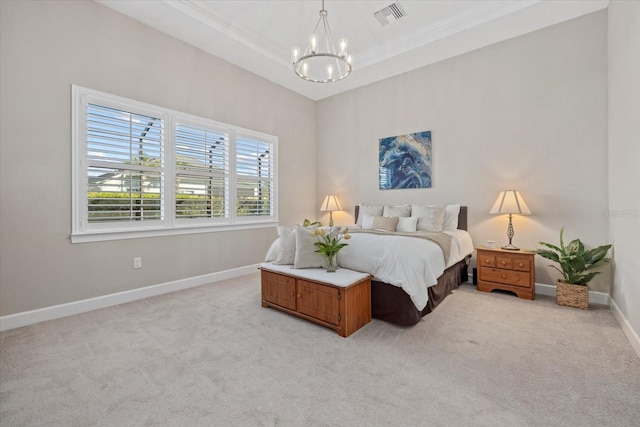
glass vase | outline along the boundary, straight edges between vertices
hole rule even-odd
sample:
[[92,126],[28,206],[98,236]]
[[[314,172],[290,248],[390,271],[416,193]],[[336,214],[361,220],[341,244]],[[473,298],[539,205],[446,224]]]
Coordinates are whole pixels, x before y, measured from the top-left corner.
[[331,256],[327,256],[328,262],[327,261],[326,271],[329,272],[334,272],[338,269],[336,255],[329,255]]

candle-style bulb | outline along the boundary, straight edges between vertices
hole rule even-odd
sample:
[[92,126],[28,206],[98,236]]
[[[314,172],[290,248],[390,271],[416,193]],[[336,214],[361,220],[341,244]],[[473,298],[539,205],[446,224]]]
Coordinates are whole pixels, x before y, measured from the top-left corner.
[[310,52],[313,54],[315,54],[317,50],[317,35],[315,34],[311,34],[310,39]]
[[347,56],[348,46],[348,40],[343,38],[339,40],[339,54],[341,57],[345,57]]

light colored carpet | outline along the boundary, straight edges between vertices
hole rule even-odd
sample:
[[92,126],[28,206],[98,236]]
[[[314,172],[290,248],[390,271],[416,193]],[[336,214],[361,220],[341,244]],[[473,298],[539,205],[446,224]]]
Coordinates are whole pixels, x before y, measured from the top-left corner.
[[455,426],[637,426],[640,419],[640,362],[607,307],[592,306],[588,312],[559,306],[548,296],[529,302],[510,295],[478,292],[472,285],[464,285],[415,327],[401,328],[375,320],[345,340],[335,332],[260,305],[259,274],[244,277],[6,332],[0,333],[0,425],[5,426],[392,426],[404,425]]

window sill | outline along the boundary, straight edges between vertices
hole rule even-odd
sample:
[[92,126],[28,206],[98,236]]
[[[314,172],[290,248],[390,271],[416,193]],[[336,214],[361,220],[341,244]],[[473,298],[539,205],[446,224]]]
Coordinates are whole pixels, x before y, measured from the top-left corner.
[[180,235],[232,231],[268,228],[274,228],[279,224],[276,220],[265,222],[245,222],[233,224],[198,226],[178,226],[169,228],[165,227],[131,230],[106,230],[92,231],[81,233],[76,233],[71,235],[71,244],[129,239],[136,239]]

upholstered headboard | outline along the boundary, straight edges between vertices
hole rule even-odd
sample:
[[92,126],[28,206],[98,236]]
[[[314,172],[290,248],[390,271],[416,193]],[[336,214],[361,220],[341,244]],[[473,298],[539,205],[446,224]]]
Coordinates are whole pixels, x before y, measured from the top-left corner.
[[[468,231],[467,218],[468,210],[467,206],[462,206],[461,205],[460,210],[458,217],[458,229],[464,230]],[[355,205],[355,222],[357,222],[359,214],[359,205]]]

